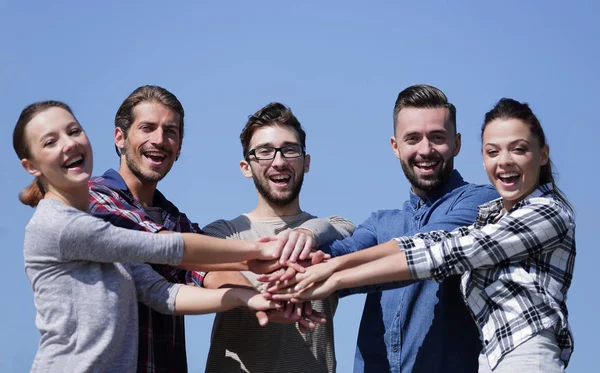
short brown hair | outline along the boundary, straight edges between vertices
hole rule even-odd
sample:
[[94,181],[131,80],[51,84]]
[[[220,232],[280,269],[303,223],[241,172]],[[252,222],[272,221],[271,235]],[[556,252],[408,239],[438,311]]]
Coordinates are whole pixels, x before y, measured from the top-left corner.
[[[131,93],[123,102],[116,113],[115,122],[115,127],[121,128],[126,139],[129,130],[135,119],[134,110],[137,105],[146,102],[154,102],[159,103],[170,109],[179,115],[179,133],[180,141],[179,148],[181,149],[184,133],[184,110],[181,103],[174,94],[159,86],[150,85],[146,85],[138,88]],[[118,155],[121,156],[119,149],[115,145],[115,149]]]
[[267,105],[249,117],[247,122],[240,135],[240,138],[243,150],[243,156],[246,157],[251,139],[255,131],[260,128],[267,126],[272,126],[277,125],[284,126],[288,126],[292,128],[296,131],[300,144],[305,148],[306,134],[297,118],[294,115],[289,107],[277,102],[272,102]]
[[449,103],[446,95],[442,91],[435,87],[428,85],[420,84],[422,85],[414,85],[407,88],[400,92],[395,103],[393,115],[394,131],[396,130],[397,120],[398,115],[401,110],[408,107],[417,108],[448,108],[450,115],[450,120],[454,127],[455,133],[457,132],[456,119],[456,108],[453,104]]

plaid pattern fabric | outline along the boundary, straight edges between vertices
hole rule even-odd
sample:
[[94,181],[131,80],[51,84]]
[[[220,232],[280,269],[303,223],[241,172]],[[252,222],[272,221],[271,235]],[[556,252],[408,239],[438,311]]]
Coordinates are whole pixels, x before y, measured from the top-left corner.
[[503,356],[544,329],[550,329],[555,332],[562,359],[567,365],[573,350],[573,340],[568,323],[568,312],[566,304],[567,293],[572,281],[576,251],[574,230],[575,226],[573,213],[564,203],[554,197],[552,186],[548,184],[541,186],[526,198],[515,205],[508,213],[504,213],[502,200],[498,199],[480,206],[478,219],[473,225],[456,229],[451,232],[438,231],[396,239],[401,249],[405,251],[411,278],[441,280],[453,274],[462,274],[461,291],[481,331],[484,350],[492,370]]
[[[103,176],[92,178],[89,184],[90,190],[90,213],[120,227],[151,232],[157,232],[164,229],[180,232],[203,233],[198,225],[193,223],[157,190],[155,194],[153,205],[163,209],[161,224],[154,223],[144,210],[142,205],[134,198],[121,176],[115,170],[109,169]],[[139,302],[139,333],[138,356],[138,372],[151,373],[172,373],[187,372],[184,320],[182,316],[160,314]],[[203,272],[190,272],[167,265],[150,264],[154,270],[173,283],[186,283],[201,286],[204,276]]]

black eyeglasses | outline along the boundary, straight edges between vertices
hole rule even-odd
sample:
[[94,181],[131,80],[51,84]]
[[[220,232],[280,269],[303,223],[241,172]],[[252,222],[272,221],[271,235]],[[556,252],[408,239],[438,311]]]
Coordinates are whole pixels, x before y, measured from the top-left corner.
[[297,144],[290,144],[280,147],[260,146],[253,149],[247,152],[246,156],[247,160],[251,155],[257,160],[273,160],[279,151],[283,157],[287,159],[302,157],[305,153],[305,149],[303,145]]

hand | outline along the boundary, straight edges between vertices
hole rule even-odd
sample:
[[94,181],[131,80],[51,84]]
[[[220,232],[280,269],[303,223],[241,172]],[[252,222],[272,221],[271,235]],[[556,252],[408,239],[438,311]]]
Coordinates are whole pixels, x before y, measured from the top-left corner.
[[316,283],[311,286],[295,293],[293,289],[289,288],[281,290],[281,293],[275,293],[271,295],[271,298],[276,300],[294,302],[304,302],[314,300],[320,300],[327,297],[337,290],[335,286],[335,281],[332,276],[329,278],[323,281]]
[[316,248],[316,245],[313,233],[309,230],[298,228],[300,229],[290,229],[280,232],[277,236],[279,239],[285,242],[279,260],[282,265],[286,264],[287,261],[294,262],[298,259],[302,260],[307,259],[310,252]]
[[268,237],[264,237],[258,240],[257,242],[259,253],[256,259],[263,260],[273,260],[279,258],[281,254],[283,247],[286,242],[277,236],[270,236]]
[[282,266],[277,259],[265,260],[260,260],[256,259],[252,260],[247,260],[248,270],[257,274],[261,274],[272,273],[275,271],[283,267]]
[[276,293],[280,290],[289,288],[294,286],[293,291],[299,291],[310,286],[311,284],[323,281],[331,276],[335,272],[336,266],[335,259],[334,259],[307,267],[304,273],[297,273],[294,277],[281,281],[277,281],[274,283],[269,283],[266,288],[268,292]]
[[271,309],[281,309],[283,303],[276,301],[267,299],[257,291],[253,289],[239,288],[235,288],[230,291],[236,292],[236,295],[243,306],[255,311],[263,311]]
[[270,272],[267,276],[267,274],[257,277],[257,281],[271,283],[288,280],[293,277],[298,273],[304,273],[306,268],[319,263],[326,259],[329,259],[331,256],[319,250],[315,252],[310,253],[307,260],[302,260],[298,262],[287,262],[288,268],[280,268],[276,271],[266,271],[260,273],[266,273]]
[[309,330],[316,328],[316,324],[322,324],[326,323],[325,315],[319,312],[313,310],[310,302],[306,302],[302,303],[286,303],[283,309],[263,311],[256,312],[256,316],[260,325],[263,326],[270,322],[286,324],[297,323],[300,332],[305,333]]

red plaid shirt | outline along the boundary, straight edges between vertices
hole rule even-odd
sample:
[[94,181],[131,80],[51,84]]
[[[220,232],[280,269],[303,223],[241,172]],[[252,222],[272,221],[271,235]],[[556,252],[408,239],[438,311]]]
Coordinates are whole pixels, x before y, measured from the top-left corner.
[[[93,177],[89,183],[90,191],[90,213],[107,221],[114,225],[130,229],[155,232],[165,229],[169,231],[203,233],[197,224],[193,223],[157,190],[154,197],[153,206],[162,208],[162,225],[154,223],[144,210],[142,205],[135,199],[122,178],[116,170],[110,169],[100,177]],[[160,314],[139,302],[138,307],[139,313],[138,372],[149,373],[174,373],[187,372],[184,320],[183,316]],[[197,272],[190,272],[166,265],[151,264],[153,268],[170,282],[177,283],[192,283],[201,287],[205,273]]]

